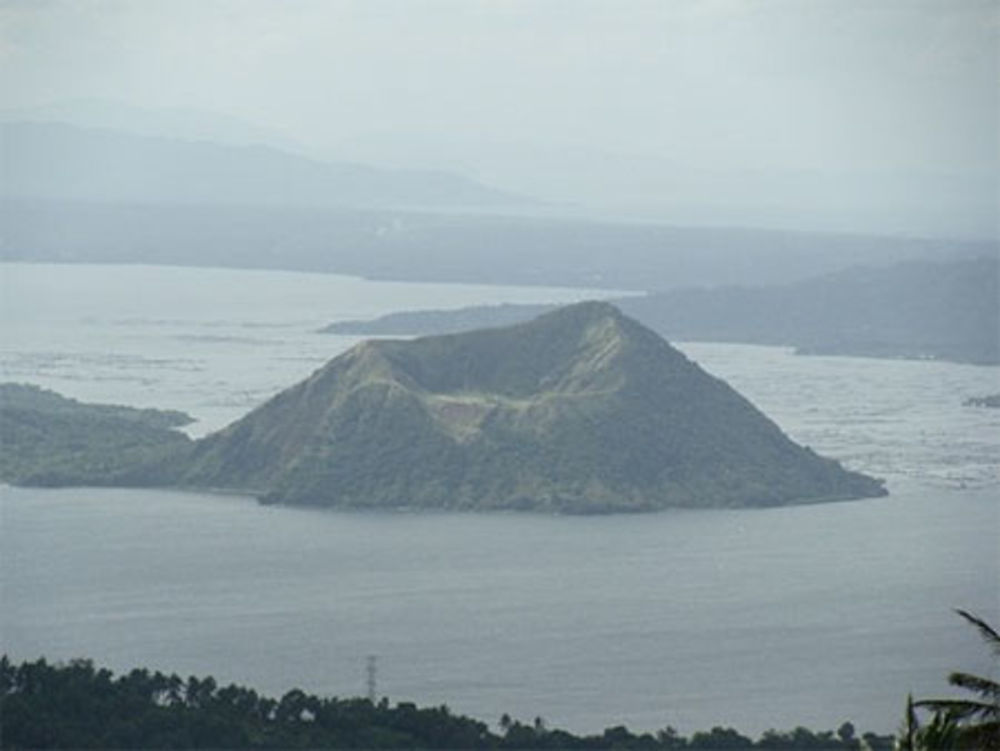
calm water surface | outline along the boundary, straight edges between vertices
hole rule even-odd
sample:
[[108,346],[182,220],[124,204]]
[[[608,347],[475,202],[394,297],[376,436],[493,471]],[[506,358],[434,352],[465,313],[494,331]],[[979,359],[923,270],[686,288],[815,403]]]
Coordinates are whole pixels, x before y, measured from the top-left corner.
[[849,718],[864,729],[893,730],[905,693],[938,694],[950,669],[986,669],[983,646],[949,611],[956,605],[996,614],[998,507],[994,495],[981,491],[909,492],[874,501],[754,511],[672,512],[651,515],[575,518],[504,514],[356,514],[263,507],[247,499],[126,490],[5,490],[0,494],[3,609],[0,624],[5,650],[20,658],[88,656],[121,670],[140,664],[185,675],[209,673],[279,694],[293,685],[324,694],[352,695],[364,693],[364,655],[379,655],[379,691],[393,698],[440,704],[495,722],[503,711],[580,730],[595,730],[620,722],[648,730],[671,723],[688,730],[726,723],[755,733],[770,725],[832,727]]
[[[869,501],[753,511],[671,512],[651,515],[583,518],[506,514],[358,514],[262,507],[248,499],[136,490],[0,490],[0,640],[14,658],[89,656],[120,671],[137,665],[246,683],[275,694],[294,686],[325,694],[363,694],[365,655],[378,655],[378,690],[395,700],[440,703],[495,723],[502,712],[586,732],[623,722],[638,730],[673,724],[685,732],[727,723],[754,734],[770,726],[831,728],[848,718],[865,730],[890,731],[897,727],[906,693],[938,694],[950,670],[990,671],[983,645],[950,611],[962,606],[1000,622],[1000,414],[960,406],[965,397],[999,391],[998,370],[943,363],[800,357],[778,348],[682,343],[687,355],[743,392],[797,440],[887,480],[892,496]],[[37,383],[80,398],[185,409],[196,417],[195,435],[217,427],[304,375],[356,340],[312,333],[325,322],[407,308],[454,306],[477,302],[571,300],[595,294],[566,290],[394,284],[305,274],[120,267],[0,265],[3,294],[0,378]]]

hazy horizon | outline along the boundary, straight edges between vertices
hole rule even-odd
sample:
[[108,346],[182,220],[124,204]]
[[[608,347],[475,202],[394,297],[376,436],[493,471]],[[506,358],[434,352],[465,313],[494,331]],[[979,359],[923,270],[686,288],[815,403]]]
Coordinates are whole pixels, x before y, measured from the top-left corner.
[[997,234],[998,114],[997,72],[1000,14],[993,2],[736,2],[421,2],[121,2],[53,2],[0,2],[0,77],[5,118],[50,119],[181,138],[202,137],[226,143],[261,143],[326,160],[448,171],[578,212],[695,225],[765,226],[851,232],[995,238]]

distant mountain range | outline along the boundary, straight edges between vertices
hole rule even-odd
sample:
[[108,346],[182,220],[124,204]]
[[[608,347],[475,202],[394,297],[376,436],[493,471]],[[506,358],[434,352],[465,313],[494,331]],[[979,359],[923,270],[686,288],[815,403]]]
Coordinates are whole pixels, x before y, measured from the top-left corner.
[[366,208],[377,207],[453,209],[509,207],[531,205],[530,199],[491,188],[450,173],[425,170],[391,170],[344,162],[324,162],[264,145],[228,145],[202,140],[185,140],[50,122],[0,122],[3,173],[0,195],[6,198],[63,199],[119,203],[214,204],[258,206],[310,206]]
[[[61,123],[84,128],[111,130],[141,136],[151,136],[186,141],[209,141],[232,146],[265,145],[289,152],[307,156],[304,145],[280,131],[230,114],[188,107],[146,107],[118,100],[86,97],[56,100],[33,106],[0,109],[0,122],[21,123]],[[365,159],[351,159],[361,162]]]
[[[804,353],[942,359],[983,364],[1000,364],[1000,267],[996,256],[945,263],[909,262],[882,268],[855,268],[786,285],[683,289],[616,300],[621,309],[671,340],[738,342],[792,346]],[[507,325],[529,319],[547,310],[550,306],[526,305],[472,307],[453,311],[418,311],[394,313],[372,321],[348,321],[331,324],[325,332],[352,335],[419,335],[449,333],[472,328]]]
[[782,284],[860,264],[881,265],[912,259],[949,260],[998,253],[996,243],[739,229],[676,227],[652,224],[618,223],[499,213],[413,211],[303,206],[159,203],[0,198],[0,261],[172,264],[330,272],[393,280],[556,286],[655,291],[690,286]]
[[[604,219],[580,206],[540,203],[453,173],[429,169],[378,168],[356,162],[319,160],[279,133],[231,117],[186,110],[147,110],[112,102],[78,101],[21,110],[0,110],[0,260],[160,264],[321,271],[397,280],[544,285],[651,291],[703,285],[784,283],[862,263],[881,264],[916,258],[945,259],[998,252],[996,240],[964,241],[723,227],[694,227]],[[675,175],[676,189],[687,195],[693,186]]]
[[[221,431],[194,442],[163,427],[161,414],[80,405],[44,392],[28,393],[39,408],[25,409],[26,393],[14,392],[23,404],[4,409],[4,423],[35,425],[32,432],[4,430],[12,460],[0,479],[31,484],[131,484],[226,490],[255,494],[268,502],[356,508],[517,509],[570,513],[646,511],[672,507],[736,507],[824,501],[884,495],[881,483],[793,443],[780,429],[722,381],[710,376],[652,332],[605,303],[581,303],[516,326],[410,341],[371,341],[360,344]],[[46,447],[49,465],[20,467],[14,459],[25,456],[23,442]],[[150,429],[154,433],[128,453],[122,453],[121,442]],[[77,425],[69,442],[58,435],[68,425]],[[99,428],[88,442],[85,426],[89,419]],[[73,447],[89,442],[86,452]]]
[[526,191],[542,200],[580,209],[576,215],[642,218],[660,223],[723,227],[740,226],[782,228],[814,231],[926,236],[997,237],[1000,189],[995,164],[983,163],[980,169],[949,172],[874,167],[868,169],[788,168],[776,164],[752,168],[724,164],[709,158],[680,160],[642,151],[639,145],[622,142],[618,150],[606,151],[566,141],[542,144],[504,139],[502,134],[467,133],[454,134],[375,131],[361,134],[341,144],[338,150],[368,163],[410,167],[443,166],[467,170],[488,184],[512,191]]
[[[652,153],[632,152],[632,144],[621,144],[621,151],[610,152],[570,143],[509,140],[499,133],[395,130],[393,124],[384,124],[333,143],[305,142],[277,129],[225,113],[182,107],[144,107],[120,101],[88,98],[54,101],[36,106],[0,109],[0,121],[12,123],[60,123],[79,128],[184,142],[209,142],[226,147],[267,147],[301,159],[335,165],[367,165],[385,175],[447,175],[473,185],[486,186],[512,196],[529,195],[540,203],[517,201],[518,210],[609,222],[636,219],[663,224],[717,227],[768,227],[811,231],[946,237],[997,238],[997,209],[1000,192],[996,172],[985,163],[980,169],[954,172],[901,171],[873,168],[864,170],[790,169],[774,165],[756,169],[671,159]],[[382,206],[397,192],[394,187],[374,205]],[[484,209],[498,204],[476,198],[476,204]],[[419,206],[437,207],[421,199]],[[144,200],[140,191],[131,200]],[[343,205],[360,205],[354,199]],[[419,205],[408,199],[403,205]]]

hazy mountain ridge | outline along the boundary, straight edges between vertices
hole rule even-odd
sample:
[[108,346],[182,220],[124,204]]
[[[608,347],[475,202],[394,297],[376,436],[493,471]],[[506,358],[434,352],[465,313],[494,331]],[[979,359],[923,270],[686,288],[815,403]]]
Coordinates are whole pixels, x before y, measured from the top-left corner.
[[256,492],[272,502],[363,508],[527,509],[566,512],[646,511],[673,506],[750,506],[883,495],[882,484],[793,444],[777,427],[727,385],[705,373],[652,332],[602,303],[583,303],[510,328],[415,340],[365,342],[331,361],[305,381],[285,391],[229,427],[198,442],[179,484]]
[[576,208],[576,213],[605,218],[629,216],[664,223],[715,226],[751,226],[821,231],[995,238],[997,234],[996,207],[1000,202],[997,172],[984,163],[978,170],[893,170],[875,167],[842,169],[778,166],[752,167],[695,162],[632,150],[624,141],[615,149],[592,149],[561,142],[544,144],[520,143],[488,138],[479,132],[445,137],[441,133],[367,132],[340,144],[340,149],[368,163],[419,168],[446,165],[508,191],[527,191],[540,199]]
[[284,206],[249,206],[140,203],[138,199],[118,204],[95,201],[0,199],[0,261],[158,264],[330,272],[390,280],[557,286],[629,290],[665,290],[688,286],[781,284],[863,264],[885,264],[914,259],[951,259],[999,254],[995,243],[808,233],[768,230],[680,227],[653,224],[615,223],[540,217]]
[[190,107],[145,107],[119,100],[93,97],[79,97],[53,101],[40,105],[0,109],[0,122],[23,123],[62,123],[76,127],[106,129],[141,136],[150,136],[189,141],[211,141],[233,146],[259,144],[272,146],[281,150],[301,154],[305,153],[303,145],[277,129],[259,124],[234,115]]
[[996,238],[997,175],[990,167],[956,170],[817,169],[770,166],[763,168],[708,166],[639,151],[588,148],[561,142],[514,142],[480,132],[452,133],[369,129],[319,149],[282,131],[229,114],[186,107],[142,107],[120,101],[90,97],[55,101],[41,105],[0,109],[0,121],[16,123],[54,123],[183,141],[208,141],[232,147],[259,145],[320,162],[362,164],[389,173],[445,174],[514,196],[529,195],[562,216],[611,222],[634,220],[680,225],[769,227],[805,231]]
[[[855,268],[783,286],[683,289],[616,300],[622,310],[672,340],[739,342],[791,346],[808,353],[895,357],[935,358],[983,364],[1000,363],[1000,264],[995,256],[947,263],[911,262],[883,268]],[[472,327],[506,325],[544,312],[544,306],[506,306],[468,308],[456,311],[419,311],[396,313],[371,321],[337,322],[325,328],[325,332],[358,335],[409,335],[453,332]]]
[[[724,227],[695,227],[603,219],[577,208],[542,203],[451,173],[427,169],[378,168],[351,162],[326,162],[288,150],[283,141],[243,123],[192,117],[191,113],[108,111],[106,105],[90,115],[69,108],[81,125],[36,120],[0,123],[3,179],[0,183],[0,260],[148,263],[321,271],[409,281],[497,283],[658,290],[697,285],[784,283],[862,263],[886,263],[922,257],[946,258],[998,252],[996,241],[965,241]],[[199,133],[229,138],[225,143],[195,137]],[[134,128],[130,131],[98,126],[102,123]],[[164,136],[173,131],[187,138]]]
[[299,206],[396,207],[450,207],[530,204],[530,199],[487,187],[466,178],[444,172],[382,169],[346,162],[324,162],[261,144],[229,145],[202,140],[185,140],[49,122],[0,122],[4,170],[3,197],[122,202]]

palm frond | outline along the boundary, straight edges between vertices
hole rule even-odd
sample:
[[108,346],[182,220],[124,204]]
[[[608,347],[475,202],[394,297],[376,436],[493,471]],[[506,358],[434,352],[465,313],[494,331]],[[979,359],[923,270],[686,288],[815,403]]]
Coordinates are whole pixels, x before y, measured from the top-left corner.
[[985,718],[995,717],[1000,718],[1000,707],[995,703],[991,703],[958,699],[933,699],[913,702],[914,707],[929,709],[936,712],[947,712],[952,714],[956,720],[963,720],[979,716]]
[[981,619],[962,609],[955,609],[957,613],[971,624],[976,627],[982,637],[991,648],[996,655],[1000,656],[1000,635],[991,626]]
[[897,745],[897,751],[915,751],[915,740],[919,725],[915,709],[915,704],[911,693],[907,697],[904,726],[901,730],[901,736]]
[[[951,685],[969,691],[977,698],[968,699],[954,698],[913,701],[911,696],[907,703],[907,713],[903,739],[899,746],[900,751],[914,751],[918,748],[927,749],[953,749],[957,751],[1000,751],[1000,683],[989,678],[962,672],[954,672],[948,677]],[[993,653],[1000,657],[1000,634],[986,622],[965,610],[956,609],[956,613],[976,628]],[[933,712],[930,722],[921,729],[916,721],[915,712],[917,708]]]
[[922,751],[931,749],[952,750],[956,749],[960,733],[960,727],[953,716],[949,713],[936,712],[930,722],[918,730],[916,747]]
[[995,702],[1000,700],[1000,683],[986,678],[966,673],[956,672],[949,675],[949,682],[953,685],[973,692],[978,694],[985,699],[991,699]]

